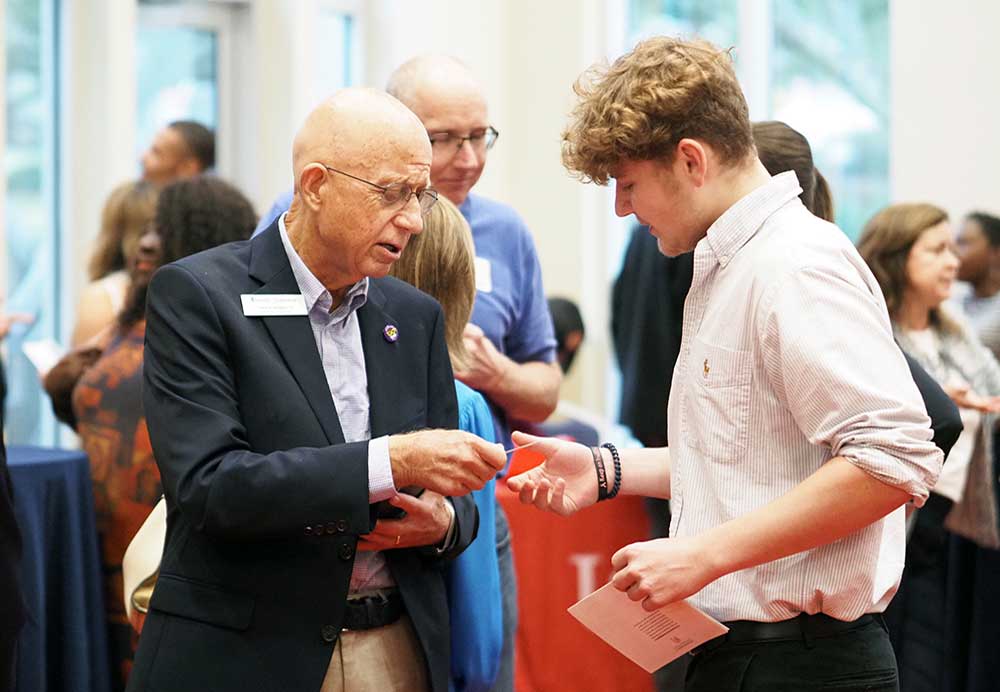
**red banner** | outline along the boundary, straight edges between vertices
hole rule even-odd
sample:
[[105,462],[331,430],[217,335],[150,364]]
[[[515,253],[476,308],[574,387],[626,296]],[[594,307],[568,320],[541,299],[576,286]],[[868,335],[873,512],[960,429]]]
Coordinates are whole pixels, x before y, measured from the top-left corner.
[[[509,517],[517,576],[519,620],[516,642],[516,692],[565,692],[584,690],[614,690],[618,692],[652,692],[652,677],[589,631],[566,611],[568,607],[609,581],[612,572],[611,556],[624,545],[649,538],[649,526],[642,499],[633,497],[622,497],[587,509],[571,517],[562,517],[522,504],[504,483],[497,483],[497,498]],[[510,473],[518,473],[539,463],[542,459],[528,449],[515,454]]]

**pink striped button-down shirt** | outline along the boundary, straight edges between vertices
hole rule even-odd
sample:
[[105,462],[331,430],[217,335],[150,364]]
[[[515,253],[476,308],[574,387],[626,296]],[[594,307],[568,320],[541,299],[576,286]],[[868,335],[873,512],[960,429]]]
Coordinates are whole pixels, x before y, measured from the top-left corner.
[[[892,333],[884,300],[877,282],[846,236],[838,228],[811,215],[800,202],[796,175],[788,171],[740,200],[717,220],[695,249],[693,282],[685,304],[681,352],[675,368],[668,410],[671,461],[672,536],[692,536],[758,508],[791,490],[834,456],[844,457],[883,482],[906,490],[921,505],[940,470],[943,455],[931,442],[930,421]],[[884,518],[835,543],[731,574],[708,585],[689,600],[720,620],[780,621],[802,613],[822,612],[844,621],[884,609],[899,585],[904,559],[904,511],[901,507]]]

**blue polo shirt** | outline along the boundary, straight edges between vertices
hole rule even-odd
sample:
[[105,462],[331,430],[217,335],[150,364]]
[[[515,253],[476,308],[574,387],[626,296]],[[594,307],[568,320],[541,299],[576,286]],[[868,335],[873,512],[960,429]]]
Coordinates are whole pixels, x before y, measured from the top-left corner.
[[[543,287],[540,266],[532,237],[522,218],[510,206],[470,193],[460,209],[471,227],[476,255],[477,293],[470,321],[481,329],[499,351],[518,363],[539,361],[549,363],[556,360],[556,339]],[[511,446],[509,424],[503,411],[487,397],[493,415],[497,440],[507,448]],[[290,206],[292,194],[290,190],[278,198],[261,220],[254,235],[265,229]]]
[[[477,292],[470,321],[481,329],[499,351],[518,363],[539,361],[549,363],[556,360],[556,341],[542,281],[541,269],[532,237],[523,220],[510,206],[471,193],[459,208],[472,229],[476,258]],[[509,447],[511,441],[508,421],[502,410],[487,398],[494,418],[498,441]]]

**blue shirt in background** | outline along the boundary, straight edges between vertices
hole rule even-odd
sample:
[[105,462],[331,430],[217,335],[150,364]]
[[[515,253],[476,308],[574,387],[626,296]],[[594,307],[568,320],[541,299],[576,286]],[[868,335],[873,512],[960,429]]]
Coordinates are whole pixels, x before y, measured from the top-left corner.
[[[542,281],[541,270],[532,236],[521,217],[509,206],[471,193],[459,208],[472,229],[476,255],[477,293],[470,322],[479,326],[499,351],[518,363],[537,362],[554,363],[556,356],[556,341]],[[498,439],[506,448],[511,446],[509,425],[503,410],[490,401]]]
[[[476,538],[467,549],[451,562],[445,575],[451,622],[451,684],[455,692],[485,692],[492,687],[498,672],[503,641],[503,626],[499,570],[496,546],[495,517],[496,513],[495,480],[490,480],[481,490],[473,491],[472,495],[479,511],[479,528]],[[482,395],[456,380],[460,429],[477,435],[490,442],[494,442],[494,429],[490,411]]]

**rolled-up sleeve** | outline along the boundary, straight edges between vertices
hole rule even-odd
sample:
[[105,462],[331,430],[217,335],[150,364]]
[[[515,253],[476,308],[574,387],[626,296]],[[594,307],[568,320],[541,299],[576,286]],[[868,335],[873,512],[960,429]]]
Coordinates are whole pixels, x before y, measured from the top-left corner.
[[940,472],[944,454],[932,443],[933,432],[923,402],[892,333],[884,302],[876,286],[870,285],[862,273],[854,274],[812,267],[796,269],[774,285],[761,307],[758,336],[764,344],[764,369],[798,426],[812,444],[823,445],[882,482],[907,491],[919,507],[924,503]]

